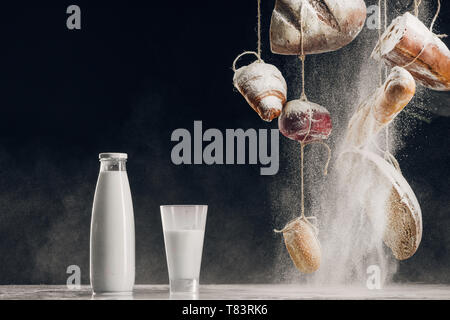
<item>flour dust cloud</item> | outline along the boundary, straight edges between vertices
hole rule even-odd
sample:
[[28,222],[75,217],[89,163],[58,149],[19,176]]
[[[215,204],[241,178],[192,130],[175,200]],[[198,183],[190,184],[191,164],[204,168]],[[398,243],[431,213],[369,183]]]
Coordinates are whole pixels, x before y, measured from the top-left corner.
[[[382,238],[385,221],[385,206],[389,197],[389,188],[379,183],[370,173],[370,165],[362,161],[356,162],[342,154],[346,147],[344,139],[349,120],[361,102],[365,99],[379,86],[380,64],[369,57],[378,39],[378,31],[365,27],[356,40],[340,50],[322,55],[311,55],[306,57],[305,84],[308,99],[327,108],[331,113],[333,125],[331,136],[327,141],[333,152],[328,175],[323,177],[323,166],[326,160],[326,150],[319,145],[313,145],[305,147],[305,215],[319,218],[319,236],[322,252],[322,259],[320,269],[312,274],[301,274],[294,266],[289,257],[281,236],[273,235],[279,244],[272,281],[289,283],[306,283],[313,286],[334,286],[344,285],[365,286],[369,276],[367,272],[368,267],[374,265],[380,268],[382,286],[390,283],[397,270],[398,264],[389,248],[384,245]],[[271,190],[271,198],[274,226],[280,228],[293,218],[300,215],[300,144],[288,140],[280,135],[280,170]],[[406,134],[413,134],[412,128],[404,129],[397,121],[406,121],[408,127],[418,122],[411,121],[410,117],[401,115],[389,127],[388,145],[392,155],[402,144],[402,137]],[[288,90],[288,101],[299,97],[301,83],[298,76],[301,64],[294,62],[293,57],[289,57],[281,70],[286,77],[287,83],[294,83]],[[379,149],[384,150],[386,145],[385,130],[383,129],[376,139],[376,144],[368,145],[368,150],[383,156]],[[420,101],[423,91],[418,88],[416,96],[405,108],[406,113]],[[427,24],[430,15],[425,5],[419,17]],[[388,24],[397,15],[403,12],[389,11]],[[370,1],[366,1],[367,6],[374,4]]]

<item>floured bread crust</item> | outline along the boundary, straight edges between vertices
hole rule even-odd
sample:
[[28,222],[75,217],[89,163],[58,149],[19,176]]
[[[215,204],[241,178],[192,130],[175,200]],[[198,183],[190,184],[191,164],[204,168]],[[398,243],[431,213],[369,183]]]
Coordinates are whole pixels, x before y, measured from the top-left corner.
[[287,89],[286,81],[281,73],[275,66],[260,61],[256,61],[251,64],[237,69],[234,75],[233,81],[234,85],[245,98],[249,104],[259,115],[264,121],[271,121],[280,115],[282,108],[286,101]]
[[346,137],[346,141],[349,146],[360,147],[366,145],[376,134],[396,117],[410,101],[415,93],[415,82],[411,74],[401,67],[394,67],[387,78],[383,85],[377,89],[374,93],[361,103],[357,110],[350,120],[349,123]]
[[321,251],[320,244],[316,236],[316,232],[310,224],[302,219],[298,218],[287,224],[283,231],[284,241],[291,258],[298,270],[304,273],[312,273],[319,269],[321,260]]
[[313,102],[300,100],[292,100],[285,105],[279,118],[279,128],[281,133],[285,136],[293,140],[306,143],[317,141],[328,138],[331,133],[332,127],[331,118],[327,109]]
[[[373,203],[370,198],[377,196],[366,192],[365,209],[369,217],[375,224],[380,221],[383,221],[383,241],[391,250],[396,259],[403,260],[410,258],[417,250],[420,244],[422,236],[422,215],[420,206],[416,197],[413,191],[403,175],[385,160],[381,157],[369,151],[353,149],[344,152],[341,161],[352,161],[355,165],[359,165],[365,168],[367,176],[370,176],[374,184],[373,189],[378,191],[380,187],[387,191],[385,204]],[[378,216],[382,211],[383,217]],[[381,204],[381,212],[379,210]]]
[[301,55],[301,49],[300,41],[301,37],[301,28],[303,28],[303,48],[305,54],[314,54],[338,50],[352,41],[359,33],[362,29],[366,18],[366,7],[363,0],[277,0],[275,6],[272,16],[270,28],[270,37],[271,49],[273,53],[289,55]]
[[417,82],[426,87],[435,90],[442,91],[446,91],[450,90],[450,52],[446,45],[435,35],[416,17],[407,12],[393,20],[391,24],[386,30],[377,44],[372,53],[371,57],[378,61],[382,60],[387,66],[401,66],[408,70]]

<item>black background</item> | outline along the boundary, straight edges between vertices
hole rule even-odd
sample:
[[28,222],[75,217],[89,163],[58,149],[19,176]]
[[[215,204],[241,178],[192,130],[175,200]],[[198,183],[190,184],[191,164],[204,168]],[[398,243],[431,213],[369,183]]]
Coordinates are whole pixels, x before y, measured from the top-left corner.
[[[256,48],[256,1],[162,1],[132,2],[92,1],[18,2],[1,6],[0,107],[0,284],[65,283],[67,265],[80,265],[84,284],[89,282],[89,232],[92,201],[99,167],[98,152],[117,151],[129,153],[128,171],[134,202],[136,226],[136,283],[166,283],[167,279],[159,204],[206,203],[209,207],[202,274],[202,283],[268,282],[282,280],[282,276],[275,274],[275,251],[281,240],[271,232],[275,221],[287,221],[289,214],[274,211],[269,202],[271,191],[284,181],[288,184],[297,173],[287,168],[288,159],[283,157],[283,146],[291,143],[281,136],[280,171],[277,176],[260,176],[258,166],[243,165],[227,166],[176,166],[171,163],[171,132],[177,128],[186,128],[192,132],[194,120],[203,120],[203,128],[277,128],[277,122],[263,123],[233,88],[231,64],[237,53]],[[416,122],[414,134],[407,135],[397,157],[422,206],[424,225],[424,235],[420,249],[412,259],[401,263],[397,277],[398,281],[420,281],[450,283],[450,263],[449,160],[449,118],[429,113],[432,123]],[[374,46],[365,40],[376,31],[365,28],[358,39],[342,50],[309,58],[306,72],[311,75],[310,95],[320,102],[319,82],[341,87],[344,96],[355,80],[347,74],[341,74],[340,63],[351,65],[353,60],[369,60],[368,56],[357,56],[355,49],[364,44]],[[274,1],[263,1],[263,59],[280,67],[289,84],[289,99],[298,96],[298,69],[290,70],[297,58],[272,55],[268,43],[268,30]],[[82,13],[82,30],[66,29],[66,8],[71,4],[80,5]],[[329,107],[335,126],[345,126],[338,113],[356,105],[347,105],[338,97],[327,97],[336,103]],[[436,25],[440,33],[449,33],[449,3],[445,3]],[[390,9],[391,16],[399,14]]]

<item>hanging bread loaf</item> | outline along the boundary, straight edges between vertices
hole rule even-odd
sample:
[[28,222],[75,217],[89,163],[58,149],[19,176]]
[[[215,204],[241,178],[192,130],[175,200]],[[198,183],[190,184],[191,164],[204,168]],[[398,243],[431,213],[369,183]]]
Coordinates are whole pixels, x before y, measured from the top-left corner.
[[409,71],[412,75],[421,85],[434,90],[445,91],[450,90],[450,52],[446,45],[434,34],[416,17],[407,12],[403,15],[393,20],[391,24],[384,33],[373,51],[371,56],[378,61],[382,60],[389,66],[402,66]]
[[331,117],[327,109],[315,103],[299,99],[290,101],[285,105],[279,118],[279,130],[286,137],[306,144],[315,141],[317,141],[328,138],[332,129]]
[[[370,190],[380,190],[379,187],[388,191],[384,211],[383,221],[384,221],[383,241],[392,251],[393,255],[399,260],[407,259],[413,255],[420,245],[422,234],[422,219],[421,208],[413,191],[399,170],[396,169],[381,157],[369,151],[365,151],[354,149],[346,152],[340,157],[340,161],[352,162],[352,166],[363,166],[365,176],[372,178],[367,179],[373,183]],[[373,191],[365,193],[365,209],[370,219],[376,223],[380,217],[377,209],[379,205],[377,195]],[[364,175],[358,179],[365,179]],[[358,192],[361,190],[356,190],[353,192]]]
[[280,71],[273,65],[265,63],[260,59],[248,65],[235,70],[233,81],[234,85],[245,98],[250,105],[259,115],[264,121],[271,121],[280,115],[282,108],[286,101],[287,89],[286,81]]
[[400,67],[394,67],[391,71],[384,84],[375,91],[371,96],[364,100],[350,120],[346,137],[346,141],[349,146],[359,147],[366,144],[384,127],[393,120],[398,113],[407,105],[414,95],[415,91],[415,81],[409,72]]
[[303,27],[303,44],[304,54],[314,54],[338,50],[352,41],[362,29],[366,18],[366,7],[363,0],[277,0],[275,6],[271,19],[270,32],[270,39],[271,49],[273,53],[288,55],[297,55],[301,54],[301,30]]
[[319,269],[321,260],[321,250],[319,242],[316,235],[317,232],[308,221],[304,221],[308,218],[297,218],[288,223],[281,231],[283,233],[285,245],[294,264],[299,271],[306,273],[312,273]]

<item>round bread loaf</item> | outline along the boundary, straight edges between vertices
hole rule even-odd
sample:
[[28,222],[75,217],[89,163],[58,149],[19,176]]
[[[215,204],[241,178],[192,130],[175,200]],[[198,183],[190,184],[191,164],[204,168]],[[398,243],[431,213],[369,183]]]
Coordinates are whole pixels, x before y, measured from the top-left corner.
[[293,100],[286,103],[279,118],[279,129],[282,134],[288,138],[300,142],[307,143],[328,138],[332,129],[331,118],[327,109],[315,103],[303,100]]
[[[385,206],[383,241],[392,251],[393,255],[399,260],[404,260],[410,258],[417,250],[420,244],[422,235],[422,218],[421,209],[417,199],[413,191],[406,180],[401,173],[381,157],[369,151],[354,149],[344,153],[339,161],[351,161],[354,163],[364,163],[366,170],[370,170],[370,172],[366,171],[367,176],[373,177],[373,183],[389,188],[388,196]],[[376,219],[371,212],[370,208],[366,208],[369,213],[369,219]],[[368,192],[365,197],[369,197],[372,195]],[[365,203],[371,203],[368,199]],[[360,179],[365,179],[363,175]]]

